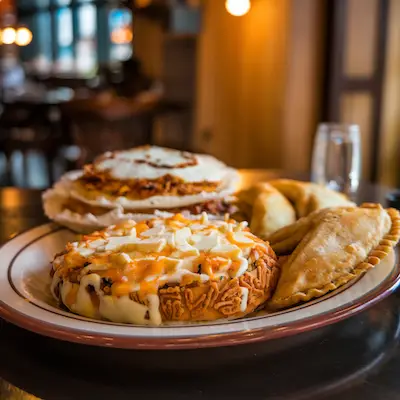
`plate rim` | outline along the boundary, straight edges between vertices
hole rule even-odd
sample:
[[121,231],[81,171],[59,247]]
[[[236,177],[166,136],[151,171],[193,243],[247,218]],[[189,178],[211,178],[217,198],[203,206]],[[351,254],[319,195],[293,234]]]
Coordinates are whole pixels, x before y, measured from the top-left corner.
[[[55,339],[86,345],[127,349],[166,350],[204,348],[229,346],[247,344],[288,337],[324,327],[342,321],[371,307],[393,293],[400,284],[400,260],[398,257],[390,274],[375,288],[352,303],[345,304],[337,308],[318,315],[309,317],[282,325],[228,333],[188,337],[153,338],[149,337],[122,337],[111,334],[92,332],[90,334],[78,328],[64,328],[27,315],[17,310],[0,300],[0,317],[22,328],[41,335]],[[60,229],[69,229],[51,222],[24,231],[11,238],[0,246],[0,250],[6,245],[22,236],[41,228],[46,228],[50,230],[48,233],[56,232]],[[13,256],[17,255],[18,251]]]

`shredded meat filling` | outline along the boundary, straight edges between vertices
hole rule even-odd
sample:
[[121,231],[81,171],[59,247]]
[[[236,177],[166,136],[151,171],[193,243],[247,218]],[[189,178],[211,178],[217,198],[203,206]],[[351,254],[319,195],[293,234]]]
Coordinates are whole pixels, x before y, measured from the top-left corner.
[[[215,215],[234,214],[237,210],[235,205],[223,200],[211,200],[206,202],[173,209],[159,209],[159,211],[164,211],[173,213],[177,213],[187,211],[195,215],[200,215],[203,211]],[[76,213],[83,214],[90,213],[97,216],[102,215],[110,211],[111,210],[103,207],[89,205],[75,199],[69,198],[67,202],[64,204],[64,208]],[[142,209],[138,210],[126,210],[127,212],[136,213],[152,214],[155,209]]]
[[169,174],[163,176],[157,179],[143,179],[121,180],[115,179],[106,171],[97,171],[93,165],[85,166],[85,172],[83,176],[76,181],[84,190],[91,192],[95,191],[115,197],[124,196],[131,199],[145,199],[157,195],[179,196],[200,194],[202,192],[212,192],[217,190],[221,182],[211,182],[207,181],[193,182],[186,182],[182,179]]

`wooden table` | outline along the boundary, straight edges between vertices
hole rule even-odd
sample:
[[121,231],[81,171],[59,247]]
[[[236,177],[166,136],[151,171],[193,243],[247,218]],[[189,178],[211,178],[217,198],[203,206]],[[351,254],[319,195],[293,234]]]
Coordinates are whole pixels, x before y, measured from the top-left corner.
[[[139,356],[157,357],[157,353],[128,352],[120,353],[114,350],[93,348],[61,342],[28,332],[0,320],[0,399],[33,399],[37,397],[45,399],[192,399],[287,399],[396,400],[400,398],[400,353],[398,347],[398,340],[400,333],[400,297],[397,292],[367,311],[329,327],[320,332],[314,330],[307,341],[299,342],[300,334],[283,345],[278,341],[271,343],[280,349],[274,354],[265,354],[266,342],[237,349],[230,347],[220,348],[217,353],[205,350],[195,350],[185,354],[195,363],[200,351],[203,357],[209,357],[215,365],[228,354],[240,350],[247,352],[247,358],[228,365],[205,369],[181,370],[179,364],[165,370],[144,370],[127,366],[128,360]],[[6,188],[0,190],[0,242],[19,232],[44,222],[39,191]],[[383,200],[386,191],[382,188],[364,185],[359,193],[363,200]],[[267,171],[247,172],[247,182],[274,176],[279,172]],[[175,353],[168,351],[168,360],[173,360]]]

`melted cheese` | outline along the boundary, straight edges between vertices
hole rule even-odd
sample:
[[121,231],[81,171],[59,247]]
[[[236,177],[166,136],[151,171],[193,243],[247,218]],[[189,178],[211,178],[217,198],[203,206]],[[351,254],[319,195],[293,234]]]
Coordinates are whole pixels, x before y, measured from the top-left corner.
[[247,308],[248,302],[248,296],[249,292],[248,288],[242,287],[240,288],[241,290],[242,295],[241,300],[241,304],[240,309],[241,307],[241,312],[245,312]]
[[127,296],[116,297],[112,296],[105,296],[100,300],[99,312],[102,317],[114,322],[124,323],[139,324],[144,325],[149,324],[149,320],[146,319],[146,315],[149,310],[150,309],[146,306],[133,301]]
[[[182,215],[178,214],[172,217],[155,219],[143,222],[128,221],[99,232],[84,236],[82,241],[68,244],[66,254],[55,259],[53,266],[55,270],[52,285],[52,293],[56,296],[55,289],[62,280],[60,295],[64,304],[74,312],[91,318],[101,317],[117,322],[148,324],[161,324],[161,317],[159,307],[158,288],[166,284],[187,284],[194,281],[201,282],[239,277],[247,271],[251,252],[254,248],[261,254],[268,246],[248,231],[245,224],[238,224],[230,220],[224,221],[208,220],[206,213],[194,220],[185,219]],[[247,310],[248,290],[242,287],[241,311]],[[129,296],[137,293],[142,303],[136,302]],[[72,275],[77,279],[80,283],[72,283],[69,279]]]
[[94,291],[93,293],[98,293],[100,290],[100,283],[101,279],[99,275],[95,274],[91,274],[83,277],[80,284],[76,295],[76,299],[74,303],[70,305],[71,310],[79,314],[92,318],[97,318],[97,313],[98,307],[94,303],[91,294],[88,289],[88,285],[92,287]]
[[147,296],[149,312],[149,318],[151,323],[155,325],[159,325],[163,322],[162,321],[161,315],[159,311],[159,299],[158,295],[152,294],[151,294]]
[[150,147],[141,147],[113,153],[106,153],[104,157],[96,163],[96,169],[102,171],[107,170],[111,176],[117,179],[155,179],[160,178],[166,175],[171,175],[182,179],[186,182],[190,182],[209,181],[210,182],[223,180],[226,176],[228,169],[226,165],[212,156],[206,155],[191,154],[177,150],[168,149],[155,146]]

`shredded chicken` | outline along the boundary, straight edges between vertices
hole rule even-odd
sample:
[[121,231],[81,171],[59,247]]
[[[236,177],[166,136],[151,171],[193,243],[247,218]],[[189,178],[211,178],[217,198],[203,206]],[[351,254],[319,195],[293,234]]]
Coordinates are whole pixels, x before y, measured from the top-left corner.
[[125,196],[131,199],[145,199],[157,195],[163,195],[178,196],[198,194],[202,192],[213,192],[220,186],[220,182],[211,182],[207,181],[193,182],[186,182],[182,179],[169,174],[163,176],[157,179],[142,179],[120,180],[114,178],[106,171],[97,171],[93,165],[86,166],[84,175],[76,181],[79,188],[89,192],[100,192],[107,195],[114,196]]

